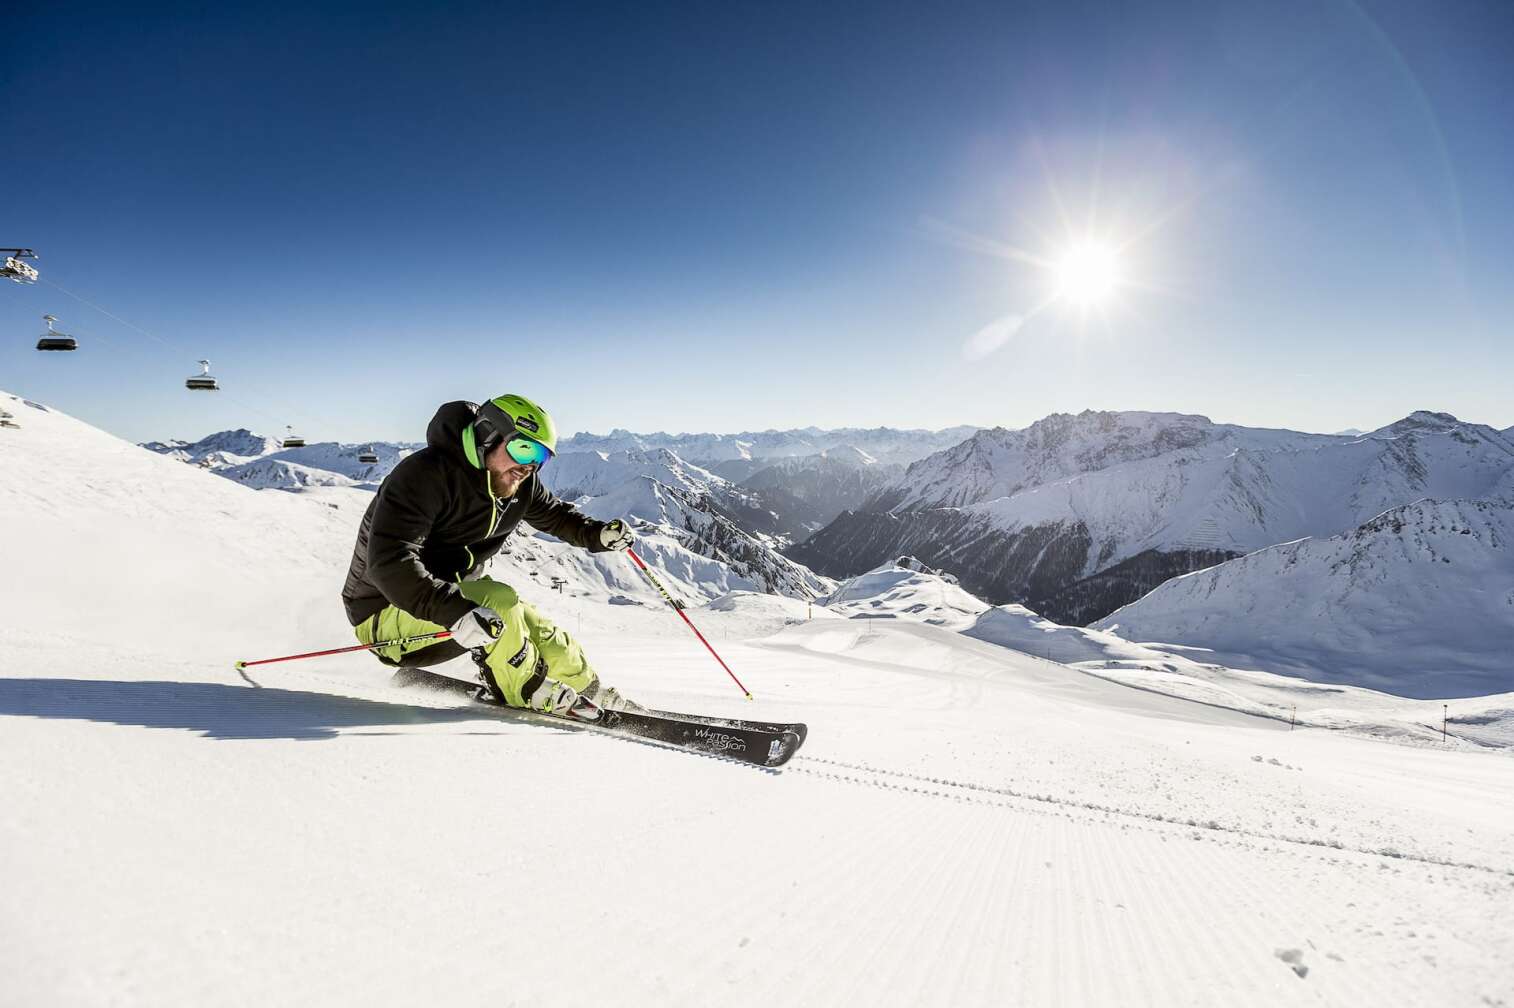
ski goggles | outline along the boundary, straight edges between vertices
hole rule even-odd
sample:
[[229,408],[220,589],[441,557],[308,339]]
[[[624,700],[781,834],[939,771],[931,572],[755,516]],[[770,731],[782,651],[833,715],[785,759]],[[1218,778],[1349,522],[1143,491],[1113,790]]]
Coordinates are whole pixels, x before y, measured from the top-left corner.
[[517,427],[511,417],[491,401],[483,403],[479,408],[474,428],[481,456],[503,440],[508,454],[517,464],[541,466],[552,456],[552,451],[545,445],[524,433]]
[[546,446],[532,439],[518,435],[509,439],[505,443],[505,449],[512,460],[519,465],[534,465],[539,467],[545,464],[551,457],[552,453]]

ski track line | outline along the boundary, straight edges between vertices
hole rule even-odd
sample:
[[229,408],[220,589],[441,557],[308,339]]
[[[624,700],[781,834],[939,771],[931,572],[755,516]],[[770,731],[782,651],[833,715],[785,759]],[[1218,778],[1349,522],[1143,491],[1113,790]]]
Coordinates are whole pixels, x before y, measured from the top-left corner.
[[[943,959],[950,955],[945,972],[953,981],[949,1004],[982,1003],[991,992],[984,989],[983,980],[977,959],[983,949],[1003,946],[991,943],[989,936],[991,921],[998,920],[986,907],[971,916],[972,926],[970,937],[953,941],[943,953]],[[1002,880],[1004,853],[1007,847],[1007,838],[1001,839],[990,818],[974,816],[980,822],[976,831],[978,846],[968,864],[986,866],[987,870],[975,892],[975,903],[987,903],[992,893],[1008,891]],[[927,1003],[931,991],[919,986],[913,996],[916,1003]],[[1026,824],[1022,818],[1010,828],[1023,833]]]
[[[943,1002],[950,1004],[964,1003],[962,989],[972,963],[960,961],[963,955],[978,947],[959,938],[966,922],[972,923],[980,930],[989,913],[990,892],[983,886],[975,886],[948,904],[951,889],[945,885],[935,886],[934,900],[926,919],[941,923],[936,929],[936,948],[930,960],[941,964],[940,978],[919,976],[908,998],[911,1003],[927,1003],[934,990],[941,987],[944,978]],[[938,859],[942,865],[957,869],[962,865],[978,865],[983,863],[989,845],[998,831],[989,818],[978,816],[963,816],[961,826],[949,850],[959,853],[952,857]]]
[[[971,801],[951,793],[852,777],[793,765],[800,763],[817,763],[886,777],[910,780],[942,787],[1052,805],[1064,808],[1138,819],[1177,829],[1204,830],[1321,849],[1415,862],[1438,867],[1460,869],[1514,877],[1514,868],[1503,868],[1469,862],[1459,862],[1428,855],[1352,846],[1333,841],[1271,833],[1195,819],[1180,820],[1153,813],[1021,791],[1011,788],[927,776],[910,772],[805,755],[801,753],[794,756],[785,770],[852,781],[859,784]],[[1017,807],[1006,803],[987,802],[1005,807]]]
[[[857,974],[885,990],[897,991],[904,965],[896,950],[919,946],[907,940],[906,934],[912,923],[921,919],[939,920],[945,930],[946,921],[941,919],[942,903],[951,886],[951,877],[957,865],[957,857],[937,857],[921,862],[920,858],[928,855],[928,844],[922,842],[926,831],[921,831],[914,836],[915,846],[909,859],[913,863],[929,863],[931,867],[927,873],[915,874],[908,889],[907,898],[897,905],[889,928],[876,942]],[[955,852],[960,849],[960,837],[965,824],[957,823],[957,829],[945,838],[944,848]],[[847,1003],[856,1003],[866,999],[854,996],[860,993],[854,988],[847,992]],[[927,898],[929,893],[929,910],[915,912]],[[922,959],[929,955],[921,948]],[[902,912],[908,906],[911,912]]]

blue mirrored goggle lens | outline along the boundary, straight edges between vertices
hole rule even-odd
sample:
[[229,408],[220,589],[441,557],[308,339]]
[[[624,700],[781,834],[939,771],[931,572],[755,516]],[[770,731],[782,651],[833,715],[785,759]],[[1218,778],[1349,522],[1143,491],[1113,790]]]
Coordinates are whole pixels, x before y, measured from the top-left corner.
[[528,438],[518,436],[506,441],[506,450],[509,455],[517,464],[542,466],[551,456],[551,452],[541,443]]

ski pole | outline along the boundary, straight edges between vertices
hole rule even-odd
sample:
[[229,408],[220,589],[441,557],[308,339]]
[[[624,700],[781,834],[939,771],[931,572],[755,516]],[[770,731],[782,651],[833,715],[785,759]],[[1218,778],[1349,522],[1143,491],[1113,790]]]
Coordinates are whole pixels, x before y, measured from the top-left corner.
[[639,569],[657,589],[668,604],[675,610],[744,694],[747,700],[753,700],[751,692],[745,687],[685,613],[683,603],[674,598],[655,576],[648,566],[634,550],[628,547],[626,551]]
[[323,656],[371,650],[425,640],[437,640],[449,638],[452,634],[449,629],[436,632],[393,639],[365,645],[358,645],[286,656],[247,661],[237,661],[234,667],[239,670],[253,666]]

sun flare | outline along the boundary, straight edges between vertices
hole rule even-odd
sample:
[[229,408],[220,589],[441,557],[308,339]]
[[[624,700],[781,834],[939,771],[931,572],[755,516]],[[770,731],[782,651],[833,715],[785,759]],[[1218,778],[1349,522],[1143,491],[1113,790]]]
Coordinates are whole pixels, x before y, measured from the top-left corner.
[[1105,245],[1096,243],[1083,243],[1072,247],[1062,257],[1056,267],[1058,296],[1084,307],[1091,307],[1105,300],[1121,284],[1122,276],[1119,261],[1113,249]]

